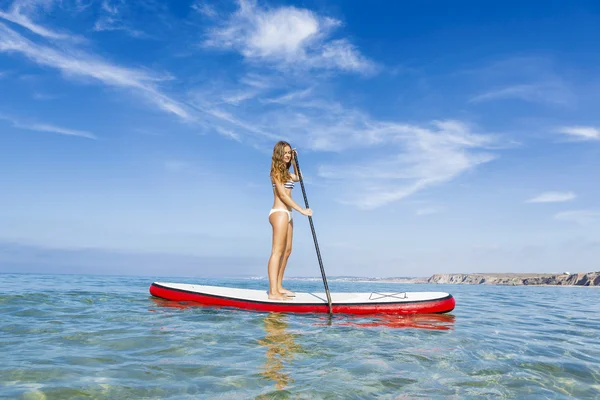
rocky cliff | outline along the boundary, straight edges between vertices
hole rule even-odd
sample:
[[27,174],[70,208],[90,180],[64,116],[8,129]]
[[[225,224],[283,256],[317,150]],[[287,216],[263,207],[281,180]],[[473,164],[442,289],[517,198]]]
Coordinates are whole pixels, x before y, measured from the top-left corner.
[[590,273],[560,274],[536,274],[500,273],[496,274],[492,273],[479,274],[475,273],[467,274],[435,274],[427,280],[427,283],[450,284],[488,284],[518,286],[523,285],[552,285],[575,286],[600,286],[600,272],[588,272]]

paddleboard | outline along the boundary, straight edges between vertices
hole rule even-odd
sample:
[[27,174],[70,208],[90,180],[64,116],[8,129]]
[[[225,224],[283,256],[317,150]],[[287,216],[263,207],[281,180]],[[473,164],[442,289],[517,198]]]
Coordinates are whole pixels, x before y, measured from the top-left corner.
[[[329,313],[329,308],[326,293],[297,292],[295,296],[286,301],[268,299],[267,291],[261,290],[162,282],[153,282],[149,289],[150,293],[156,297],[173,301],[198,303],[198,305],[228,307],[240,309],[268,312],[299,313]],[[455,300],[451,294],[440,292],[366,292],[360,293],[339,292],[331,294],[333,313],[350,314],[415,314],[446,313],[452,311],[455,306]]]

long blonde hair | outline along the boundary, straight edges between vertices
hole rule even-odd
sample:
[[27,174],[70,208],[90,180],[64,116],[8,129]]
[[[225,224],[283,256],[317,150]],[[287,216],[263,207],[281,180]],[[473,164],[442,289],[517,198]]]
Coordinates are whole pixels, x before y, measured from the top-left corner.
[[275,144],[273,151],[271,168],[270,173],[271,178],[275,181],[282,183],[292,179],[289,170],[291,165],[291,161],[286,163],[283,159],[285,152],[286,145],[291,148],[290,144],[284,141],[280,141]]

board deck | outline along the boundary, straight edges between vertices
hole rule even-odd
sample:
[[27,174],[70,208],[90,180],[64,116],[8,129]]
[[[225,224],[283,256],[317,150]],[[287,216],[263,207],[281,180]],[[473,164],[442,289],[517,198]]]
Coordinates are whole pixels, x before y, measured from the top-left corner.
[[[328,313],[329,309],[326,294],[318,292],[297,292],[295,296],[286,301],[268,299],[268,292],[261,290],[188,284],[160,282],[154,282],[150,287],[150,292],[153,296],[169,300],[191,302],[209,306],[217,306],[230,307],[257,311],[303,313]],[[455,306],[455,301],[452,295],[444,292],[371,292],[354,293],[348,292],[335,292],[331,294],[333,313],[362,314],[406,314],[429,313],[445,313],[453,310]]]

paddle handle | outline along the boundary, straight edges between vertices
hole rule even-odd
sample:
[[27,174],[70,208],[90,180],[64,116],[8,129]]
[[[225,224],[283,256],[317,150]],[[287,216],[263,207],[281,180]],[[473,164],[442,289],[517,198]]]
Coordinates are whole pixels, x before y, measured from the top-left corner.
[[[312,216],[308,216],[310,226],[316,250],[318,260],[324,285],[328,302],[330,315],[333,315],[331,297],[321,256],[314,226]],[[297,154],[294,150],[293,158],[295,165],[295,169],[298,176],[304,198],[305,208],[309,209],[309,205],[307,197],[305,188],[300,170]]]

